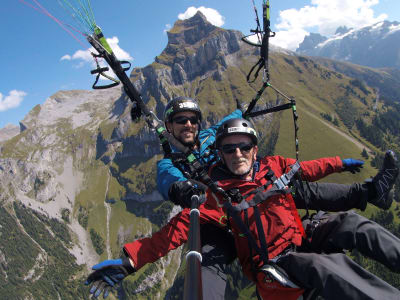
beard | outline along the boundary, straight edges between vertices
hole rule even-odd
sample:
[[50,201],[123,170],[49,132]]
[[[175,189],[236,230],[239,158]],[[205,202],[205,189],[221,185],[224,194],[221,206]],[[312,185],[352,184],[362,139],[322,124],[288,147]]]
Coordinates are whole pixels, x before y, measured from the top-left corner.
[[233,160],[228,164],[230,165],[229,169],[232,173],[236,175],[241,176],[245,175],[249,173],[251,169],[253,164],[251,159],[241,158]]
[[[188,147],[192,147],[196,144],[197,136],[196,132],[192,131],[194,130],[186,129],[184,129],[180,131],[178,136],[177,138],[184,146]],[[189,133],[191,133],[191,136],[188,136]]]

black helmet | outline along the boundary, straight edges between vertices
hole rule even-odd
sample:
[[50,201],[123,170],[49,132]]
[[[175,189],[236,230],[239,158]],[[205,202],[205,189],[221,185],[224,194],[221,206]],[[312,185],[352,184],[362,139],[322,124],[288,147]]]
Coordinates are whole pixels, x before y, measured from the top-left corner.
[[164,112],[164,122],[171,122],[172,120],[173,115],[174,115],[179,112],[186,111],[190,111],[196,113],[196,114],[201,122],[202,116],[198,102],[195,99],[183,96],[180,96],[169,101],[166,106]]
[[250,137],[254,145],[257,145],[258,139],[256,131],[252,123],[247,120],[240,118],[236,118],[232,119],[229,119],[222,123],[218,129],[216,135],[216,145],[219,149],[222,139],[226,137],[232,135],[238,134],[242,134],[246,135]]

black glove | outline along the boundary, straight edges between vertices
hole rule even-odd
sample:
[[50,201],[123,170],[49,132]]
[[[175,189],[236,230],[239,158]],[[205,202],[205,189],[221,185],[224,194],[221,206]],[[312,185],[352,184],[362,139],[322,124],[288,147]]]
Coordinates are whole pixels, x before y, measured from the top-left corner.
[[100,263],[93,266],[92,268],[94,271],[88,277],[84,285],[91,285],[90,292],[96,300],[103,292],[103,299],[107,298],[111,289],[116,285],[122,281],[125,277],[135,272],[135,270],[130,263],[129,259],[125,257],[113,260],[106,260]]
[[193,185],[189,180],[185,181],[178,181],[173,183],[170,188],[168,192],[168,196],[170,201],[171,201],[175,204],[180,206],[183,208],[190,208],[191,206],[191,198],[194,194],[198,195],[202,192],[201,191],[198,187]]

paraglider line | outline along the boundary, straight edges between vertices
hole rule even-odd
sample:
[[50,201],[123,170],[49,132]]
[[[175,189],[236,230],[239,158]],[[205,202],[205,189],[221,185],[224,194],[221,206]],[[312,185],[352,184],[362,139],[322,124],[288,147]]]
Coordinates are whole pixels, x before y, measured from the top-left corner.
[[87,48],[86,44],[85,44],[74,35],[67,27],[67,26],[86,37],[86,35],[72,26],[64,23],[55,17],[42,6],[37,0],[33,0],[36,4],[39,7],[36,7],[30,3],[27,2],[23,0],[18,0],[22,3],[38,11],[52,19],[57,23],[59,24],[59,26],[72,36],[75,40],[85,48]]

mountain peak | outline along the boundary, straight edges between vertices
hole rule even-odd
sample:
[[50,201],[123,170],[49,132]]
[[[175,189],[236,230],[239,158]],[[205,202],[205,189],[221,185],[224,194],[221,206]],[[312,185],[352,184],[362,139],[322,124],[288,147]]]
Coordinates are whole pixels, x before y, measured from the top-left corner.
[[337,28],[335,34],[336,35],[342,35],[350,31],[352,29],[345,26],[341,26]]
[[306,53],[315,51],[313,49],[320,43],[326,41],[327,39],[327,37],[320,35],[322,34],[316,33],[310,33],[309,35],[304,38],[303,42],[299,44],[299,46],[296,50],[296,52],[303,54]]
[[208,22],[205,16],[199,11],[195,15],[188,19],[183,20],[179,20],[175,22],[174,26],[171,30],[167,32],[168,38],[168,44],[180,44],[182,43],[192,45],[196,43],[204,38],[210,34],[210,32],[214,31],[217,27]]

